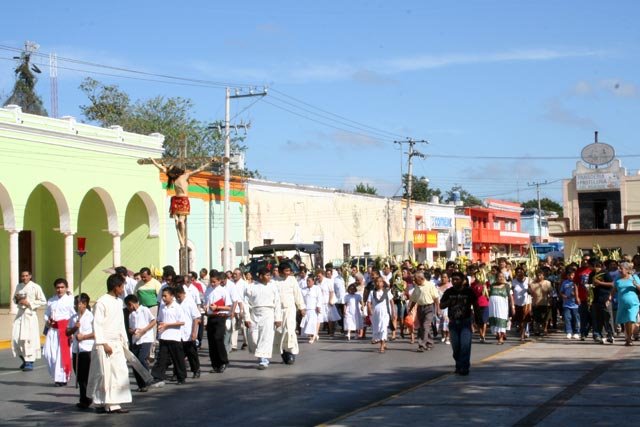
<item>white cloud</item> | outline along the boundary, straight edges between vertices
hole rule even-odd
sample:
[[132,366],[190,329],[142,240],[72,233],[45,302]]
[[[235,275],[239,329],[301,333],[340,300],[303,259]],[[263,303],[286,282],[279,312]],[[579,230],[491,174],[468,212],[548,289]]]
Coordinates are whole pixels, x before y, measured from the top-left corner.
[[579,96],[592,94],[593,90],[592,86],[589,82],[585,81],[580,81],[572,88],[571,93]]
[[624,81],[621,79],[604,79],[599,82],[599,87],[604,90],[616,96],[625,97],[636,97],[640,95],[640,91],[637,85],[633,83]]
[[245,80],[272,81],[274,80],[301,83],[312,81],[336,81],[353,79],[357,81],[379,84],[383,82],[394,82],[392,75],[403,73],[453,66],[510,62],[520,62],[549,61],[558,59],[599,56],[606,52],[580,49],[574,50],[540,49],[515,49],[502,52],[476,53],[464,53],[433,55],[419,54],[408,56],[378,60],[352,61],[335,61],[328,63],[299,60],[295,62],[282,62],[269,64],[264,68],[215,66],[204,62],[193,63],[197,70],[207,74],[210,78],[225,79],[232,74],[236,79]]
[[569,126],[590,129],[598,128],[597,126],[591,118],[579,116],[566,108],[560,101],[556,99],[547,103],[543,117],[548,120],[557,123]]

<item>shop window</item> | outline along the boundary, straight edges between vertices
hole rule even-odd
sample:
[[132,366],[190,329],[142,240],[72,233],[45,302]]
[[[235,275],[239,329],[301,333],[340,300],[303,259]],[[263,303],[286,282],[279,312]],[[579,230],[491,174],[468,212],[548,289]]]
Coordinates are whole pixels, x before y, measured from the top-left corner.
[[620,192],[604,192],[582,193],[578,193],[578,199],[580,223],[580,230],[599,229],[610,229],[612,224],[617,224],[621,223],[621,205]]

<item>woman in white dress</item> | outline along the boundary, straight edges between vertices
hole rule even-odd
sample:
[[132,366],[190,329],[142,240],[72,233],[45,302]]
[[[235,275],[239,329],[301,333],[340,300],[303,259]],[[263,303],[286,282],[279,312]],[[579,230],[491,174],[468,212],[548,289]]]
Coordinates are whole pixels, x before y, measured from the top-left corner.
[[306,308],[305,315],[300,323],[301,333],[309,337],[309,343],[311,344],[317,341],[318,337],[319,325],[320,327],[319,316],[321,315],[323,302],[322,295],[320,288],[315,285],[315,281],[313,277],[309,276],[306,281],[307,285],[301,292]]
[[384,353],[386,349],[386,345],[389,323],[393,313],[392,295],[388,289],[385,289],[385,283],[382,277],[376,278],[374,291],[370,293],[367,304],[369,312],[371,316],[372,324],[372,331],[373,341],[380,343],[379,353]]
[[348,292],[344,299],[344,328],[347,334],[347,339],[350,340],[351,332],[356,331],[357,335],[362,328],[363,320],[361,309],[362,309],[362,296],[357,293],[357,288],[354,282],[354,284],[349,285],[347,292]]

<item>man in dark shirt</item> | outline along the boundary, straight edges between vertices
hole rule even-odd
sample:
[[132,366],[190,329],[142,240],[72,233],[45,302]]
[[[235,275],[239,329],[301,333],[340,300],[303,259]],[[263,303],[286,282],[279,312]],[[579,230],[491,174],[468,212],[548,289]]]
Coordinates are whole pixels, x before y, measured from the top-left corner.
[[612,305],[610,298],[617,271],[618,263],[612,260],[608,263],[608,271],[602,271],[602,262],[596,261],[594,265],[594,270],[588,281],[593,284],[593,300],[591,309],[593,320],[593,338],[595,342],[603,343],[603,327],[606,332],[607,338],[607,342],[614,343],[613,332],[612,317]]
[[446,290],[441,299],[440,304],[441,309],[448,308],[449,328],[451,345],[453,352],[453,357],[456,363],[456,374],[465,376],[469,374],[472,336],[472,307],[477,304],[477,297],[470,287],[466,285],[466,278],[463,273],[456,271],[451,274],[452,287]]

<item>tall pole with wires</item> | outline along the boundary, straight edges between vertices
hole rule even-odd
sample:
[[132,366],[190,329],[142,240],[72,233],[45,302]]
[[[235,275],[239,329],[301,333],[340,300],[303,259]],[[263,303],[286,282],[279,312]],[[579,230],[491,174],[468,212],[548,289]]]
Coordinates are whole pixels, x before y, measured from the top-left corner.
[[[223,226],[223,251],[222,262],[224,271],[230,270],[229,224],[230,216],[230,144],[231,139],[230,132],[232,126],[230,122],[230,103],[231,99],[254,97],[262,97],[267,95],[267,89],[265,88],[260,92],[256,92],[252,89],[247,93],[242,93],[236,89],[235,94],[231,95],[231,89],[227,86],[225,101],[225,135],[224,158],[226,159],[224,163],[224,203]],[[249,125],[242,124],[238,125],[233,125],[234,129],[242,128],[247,129]]]
[[538,211],[537,214],[537,222],[539,233],[538,240],[539,244],[543,242],[542,221],[541,199],[540,194],[540,186],[548,184],[546,180],[543,182],[538,182],[528,183],[528,186],[536,186]]
[[412,183],[413,179],[412,172],[412,161],[415,156],[425,159],[425,155],[415,150],[414,149],[415,144],[420,143],[428,144],[427,140],[416,140],[409,138],[405,141],[394,141],[394,143],[401,144],[409,144],[408,159],[407,190],[406,197],[406,205],[403,244],[403,259],[407,259],[409,257],[413,257],[413,251],[409,250],[408,243],[409,225],[412,217],[411,212],[412,196]]

